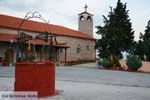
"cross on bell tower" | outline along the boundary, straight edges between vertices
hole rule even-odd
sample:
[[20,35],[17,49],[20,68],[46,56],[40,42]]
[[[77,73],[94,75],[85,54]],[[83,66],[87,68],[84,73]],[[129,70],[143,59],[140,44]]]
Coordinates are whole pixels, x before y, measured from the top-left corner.
[[87,12],[87,9],[88,7],[86,3],[84,7],[85,11],[79,14],[78,15],[78,31],[82,33],[86,34],[92,37],[93,37],[93,14],[89,14],[91,13]]
[[85,12],[87,12],[87,9],[88,7],[86,3],[85,5],[84,9],[85,7]]

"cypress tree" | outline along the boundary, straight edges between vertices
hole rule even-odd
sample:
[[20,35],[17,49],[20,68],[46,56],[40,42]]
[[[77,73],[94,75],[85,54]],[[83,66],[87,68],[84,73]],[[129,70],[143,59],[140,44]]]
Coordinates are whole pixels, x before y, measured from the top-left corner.
[[96,48],[98,49],[99,53],[99,57],[104,57],[110,59],[113,63],[113,67],[120,66],[118,64],[120,58],[121,60],[122,54],[121,52],[125,51],[130,52],[134,51],[134,44],[135,46],[134,37],[134,32],[132,28],[132,25],[130,21],[129,16],[128,14],[129,10],[126,10],[126,3],[124,4],[119,0],[118,0],[116,8],[113,9],[111,6],[111,11],[109,12],[108,17],[103,16],[104,20],[104,26],[97,26],[97,34],[99,34],[103,37],[97,41],[96,44]]
[[[150,20],[149,20],[145,30],[145,32],[144,35],[140,34],[140,38],[142,39],[140,40],[143,43],[140,45],[140,44],[138,44],[139,45],[137,49],[137,51],[139,56],[142,51],[143,53],[146,56],[146,59],[147,61],[150,61]],[[142,47],[142,48],[139,47]],[[139,50],[139,49],[141,49]],[[140,50],[141,50],[141,51]]]

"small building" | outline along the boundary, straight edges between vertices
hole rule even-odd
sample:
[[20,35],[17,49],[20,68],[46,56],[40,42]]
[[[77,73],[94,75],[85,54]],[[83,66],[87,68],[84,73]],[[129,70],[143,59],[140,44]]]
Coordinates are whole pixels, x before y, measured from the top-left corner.
[[[96,59],[95,40],[93,37],[93,15],[87,12],[87,6],[85,6],[85,11],[79,14],[78,15],[78,31],[76,30],[70,29],[66,27],[60,26],[59,25],[47,24],[40,22],[29,20],[28,20],[24,23],[20,29],[22,31],[27,33],[31,35],[35,35],[39,33],[47,31],[49,35],[50,34],[55,35],[57,40],[57,44],[54,40],[53,45],[53,53],[52,51],[53,58],[52,58],[54,62],[59,63],[68,63],[82,61],[95,61]],[[4,57],[4,53],[9,49],[10,45],[12,48],[13,56],[12,54],[8,62],[12,63],[16,62],[16,38],[18,31],[19,26],[23,19],[11,16],[5,15],[0,15],[0,58]],[[46,43],[40,40],[35,40],[33,41],[28,41],[24,47],[22,48],[26,48],[24,52],[25,52],[26,55],[29,51],[28,48],[32,50],[32,52],[34,48],[37,53],[36,56],[36,60],[43,60],[47,54],[41,51],[47,48],[48,43]]]

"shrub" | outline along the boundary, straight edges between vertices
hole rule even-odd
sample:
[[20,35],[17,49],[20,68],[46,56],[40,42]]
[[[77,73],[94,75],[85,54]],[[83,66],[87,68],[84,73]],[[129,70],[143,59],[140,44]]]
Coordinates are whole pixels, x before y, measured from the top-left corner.
[[8,52],[4,52],[3,59],[4,60],[6,60],[7,62],[8,58]]
[[36,59],[34,58],[36,58],[34,53],[29,53],[28,57],[28,61],[30,62],[34,62],[32,61]]
[[111,62],[107,59],[104,58],[101,62],[101,64],[104,68],[108,68],[112,67],[112,66]]
[[138,57],[134,55],[130,56],[127,58],[127,63],[126,63],[128,67],[132,70],[138,70],[142,65],[142,63],[140,59],[138,59]]

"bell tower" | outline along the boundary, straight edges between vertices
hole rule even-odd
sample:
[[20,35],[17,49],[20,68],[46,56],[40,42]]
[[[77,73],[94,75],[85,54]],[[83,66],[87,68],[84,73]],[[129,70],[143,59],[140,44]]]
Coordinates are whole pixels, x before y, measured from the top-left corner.
[[86,34],[92,37],[93,37],[93,14],[88,13],[87,10],[88,7],[85,3],[85,8],[84,6],[85,11],[79,14],[78,15],[78,31],[82,33]]

